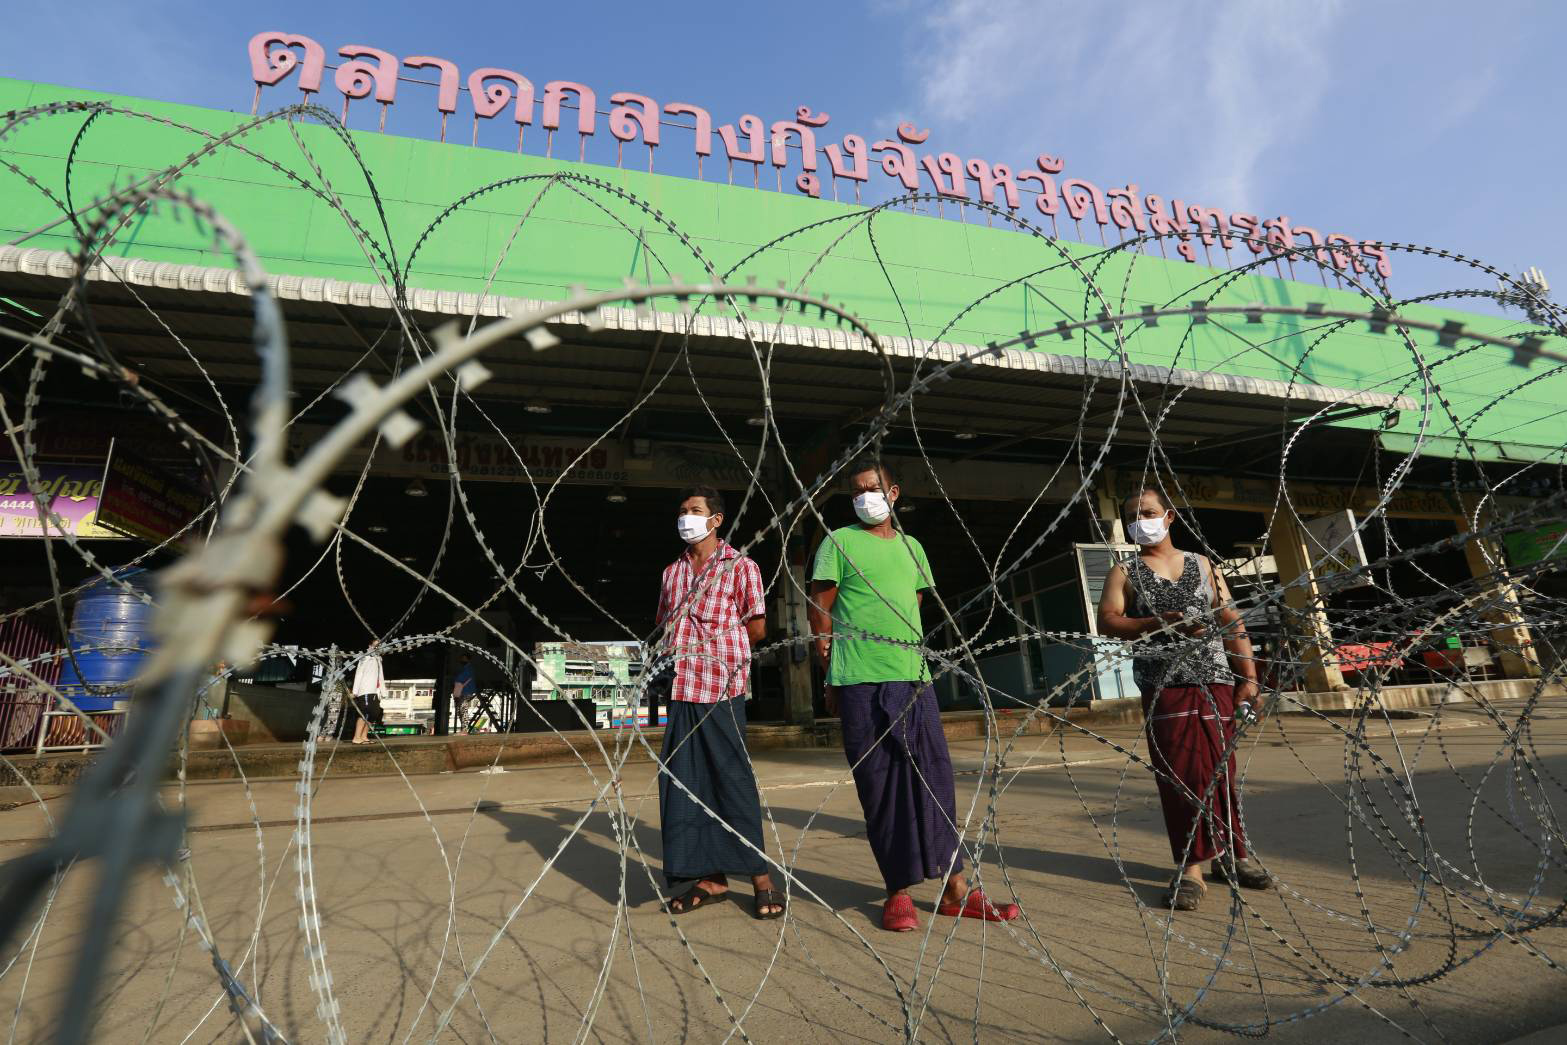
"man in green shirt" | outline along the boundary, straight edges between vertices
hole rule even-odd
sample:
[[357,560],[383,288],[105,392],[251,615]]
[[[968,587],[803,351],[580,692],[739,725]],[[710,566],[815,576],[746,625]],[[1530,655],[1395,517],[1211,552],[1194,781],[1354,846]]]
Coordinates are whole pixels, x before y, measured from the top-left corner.
[[911,931],[919,926],[909,887],[931,878],[946,878],[938,914],[1008,921],[1020,914],[1016,904],[994,905],[978,889],[970,890],[964,874],[956,825],[954,776],[938,708],[923,655],[920,612],[924,591],[933,587],[928,559],[919,541],[894,527],[891,511],[900,491],[886,467],[871,459],[849,466],[857,524],[835,530],[820,544],[812,572],[810,615],[817,655],[827,669],[826,700],[829,714],[840,714],[844,742],[867,824],[867,835],[888,892],[881,923],[890,931]]

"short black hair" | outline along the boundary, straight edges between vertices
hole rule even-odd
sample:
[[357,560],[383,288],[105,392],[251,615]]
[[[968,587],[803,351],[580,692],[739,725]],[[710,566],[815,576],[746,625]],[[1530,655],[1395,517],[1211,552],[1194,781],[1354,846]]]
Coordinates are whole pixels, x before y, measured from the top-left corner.
[[878,472],[885,480],[888,486],[896,484],[896,480],[891,469],[885,460],[868,455],[863,455],[853,460],[845,474],[848,479],[868,471]]
[[1123,502],[1122,509],[1123,519],[1129,519],[1132,514],[1131,510],[1135,502],[1139,501],[1144,494],[1153,494],[1159,502],[1165,511],[1173,510],[1173,505],[1162,489],[1154,486],[1144,486],[1135,492],[1127,496]]
[[695,485],[686,488],[681,495],[681,502],[693,497],[701,497],[705,502],[710,515],[720,515],[725,513],[725,504],[723,496],[717,489],[708,485]]

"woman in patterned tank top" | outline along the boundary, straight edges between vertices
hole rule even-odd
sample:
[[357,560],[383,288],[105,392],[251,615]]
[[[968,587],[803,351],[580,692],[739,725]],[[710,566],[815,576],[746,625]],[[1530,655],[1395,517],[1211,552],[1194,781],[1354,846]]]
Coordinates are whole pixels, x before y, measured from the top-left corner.
[[1234,707],[1257,700],[1256,670],[1251,643],[1222,578],[1203,555],[1177,550],[1170,538],[1173,508],[1160,489],[1146,488],[1126,500],[1123,510],[1129,535],[1140,546],[1136,558],[1114,567],[1107,577],[1097,614],[1101,633],[1133,641],[1135,680],[1141,694],[1150,751],[1172,852],[1178,872],[1162,902],[1176,910],[1196,910],[1206,892],[1202,865],[1211,859],[1213,878],[1249,888],[1269,888],[1271,877],[1249,861],[1240,816],[1235,760],[1223,755],[1235,737]]

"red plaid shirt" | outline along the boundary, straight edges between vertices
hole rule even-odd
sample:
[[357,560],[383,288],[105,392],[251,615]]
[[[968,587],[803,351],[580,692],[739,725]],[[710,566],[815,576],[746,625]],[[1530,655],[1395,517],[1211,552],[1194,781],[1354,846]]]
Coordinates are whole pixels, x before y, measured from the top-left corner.
[[675,657],[676,672],[670,700],[709,704],[745,695],[749,687],[750,644],[746,626],[748,620],[765,615],[764,590],[760,570],[754,562],[722,541],[698,574],[693,569],[689,550],[664,570],[656,624],[666,627],[661,653]]

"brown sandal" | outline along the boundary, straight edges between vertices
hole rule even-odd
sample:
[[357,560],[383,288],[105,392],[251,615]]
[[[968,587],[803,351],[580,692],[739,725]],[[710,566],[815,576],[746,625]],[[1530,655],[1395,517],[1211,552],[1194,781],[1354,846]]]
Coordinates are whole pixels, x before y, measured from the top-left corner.
[[715,893],[693,885],[687,892],[667,902],[666,906],[671,914],[678,916],[700,908],[728,901],[731,897],[728,890]]
[[1227,883],[1232,881],[1236,885],[1243,888],[1258,890],[1265,890],[1272,888],[1272,877],[1267,872],[1245,860],[1234,863],[1234,875],[1230,873],[1232,866],[1217,858],[1211,864],[1211,875],[1214,880]]
[[1160,903],[1164,906],[1177,911],[1194,911],[1198,909],[1206,893],[1206,887],[1200,882],[1182,874],[1171,884],[1170,888],[1163,896]]

